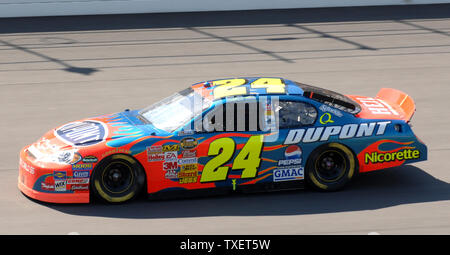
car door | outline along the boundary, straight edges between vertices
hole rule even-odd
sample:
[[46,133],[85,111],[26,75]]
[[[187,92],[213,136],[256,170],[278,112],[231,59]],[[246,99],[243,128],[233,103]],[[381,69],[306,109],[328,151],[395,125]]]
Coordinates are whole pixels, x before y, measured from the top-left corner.
[[[263,107],[259,107],[259,97],[247,96],[238,98],[221,100],[209,111],[203,117],[201,130],[196,129],[184,138],[181,137],[181,156],[179,160],[179,174],[182,178],[189,175],[186,168],[192,168],[197,170],[197,181],[190,186],[193,188],[208,188],[212,187],[236,190],[242,185],[254,184],[268,176],[261,176],[260,171],[274,164],[274,160],[266,161],[262,157],[265,146],[264,138],[269,132],[263,130],[264,122],[260,122],[260,115],[266,109]],[[183,140],[191,144],[186,147]],[[191,156],[195,156],[196,159],[186,159]],[[182,180],[180,179],[180,183],[189,184]]]
[[272,173],[272,181],[277,182],[296,181],[304,179],[304,167],[306,163],[305,151],[309,151],[311,149],[300,143],[294,144],[286,144],[285,142],[291,130],[296,129],[304,129],[312,126],[315,124],[317,117],[317,111],[314,106],[306,102],[290,99],[282,98],[275,104],[273,104],[273,110],[276,117],[276,125],[279,131],[275,144],[282,145],[272,152],[272,157],[277,159],[277,163]]

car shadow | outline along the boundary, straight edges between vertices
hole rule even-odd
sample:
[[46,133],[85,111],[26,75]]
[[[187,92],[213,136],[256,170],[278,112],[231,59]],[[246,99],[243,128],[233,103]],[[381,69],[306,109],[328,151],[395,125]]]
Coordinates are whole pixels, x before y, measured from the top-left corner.
[[49,208],[68,214],[82,216],[92,216],[118,218],[135,218],[140,219],[163,218],[201,217],[214,216],[262,216],[285,215],[303,215],[368,210],[373,210],[400,205],[450,200],[450,184],[435,178],[424,171],[414,166],[403,166],[361,175],[347,188],[338,192],[318,192],[310,190],[286,191],[267,193],[245,194],[237,194],[226,196],[155,201],[147,201],[144,197],[128,203],[117,205],[110,205],[94,203],[88,204],[59,205],[40,203]]

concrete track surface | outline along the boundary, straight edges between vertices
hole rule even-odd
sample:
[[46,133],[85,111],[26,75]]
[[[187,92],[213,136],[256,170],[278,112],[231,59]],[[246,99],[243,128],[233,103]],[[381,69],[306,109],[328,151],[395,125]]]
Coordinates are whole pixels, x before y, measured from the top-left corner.
[[[85,234],[365,234],[372,232],[383,234],[450,234],[450,113],[450,5],[384,7],[201,13],[7,19],[0,20],[0,234],[66,234],[74,232]],[[63,123],[86,117],[143,107],[199,81],[238,76],[279,76],[349,94],[374,96],[381,87],[391,87],[405,91],[416,101],[417,111],[412,120],[414,132],[429,146],[429,161],[363,175],[344,191],[332,193],[322,193],[307,190],[162,201],[148,201],[143,198],[125,205],[111,206],[100,204],[76,205],[57,205],[38,203],[28,199],[17,190],[18,154],[22,147],[35,141],[48,130]]]

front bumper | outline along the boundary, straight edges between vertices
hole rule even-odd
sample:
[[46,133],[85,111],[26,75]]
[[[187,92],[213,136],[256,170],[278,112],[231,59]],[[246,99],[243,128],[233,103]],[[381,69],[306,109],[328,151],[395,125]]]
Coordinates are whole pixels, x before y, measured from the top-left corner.
[[90,199],[89,190],[88,191],[89,184],[84,181],[81,185],[79,179],[71,178],[73,174],[70,165],[61,167],[47,166],[32,159],[27,152],[28,145],[20,151],[20,158],[18,182],[18,187],[26,196],[40,201],[54,203],[89,203]]

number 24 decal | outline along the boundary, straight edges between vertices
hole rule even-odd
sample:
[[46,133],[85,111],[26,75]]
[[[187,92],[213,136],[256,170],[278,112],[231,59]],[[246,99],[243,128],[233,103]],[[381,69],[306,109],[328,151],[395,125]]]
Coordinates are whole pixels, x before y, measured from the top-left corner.
[[[224,137],[225,138],[220,138],[211,142],[208,152],[208,156],[216,156],[208,161],[205,165],[201,175],[200,182],[204,182],[223,181],[227,178],[229,170],[229,166],[224,166],[234,155],[236,146],[235,142],[232,138]],[[232,164],[232,170],[237,170],[242,169],[242,173],[241,178],[255,178],[259,167],[261,159],[260,156],[263,144],[263,135],[258,136],[251,136],[234,160]]]
[[[215,99],[229,96],[244,95],[249,94],[248,88],[242,85],[247,85],[247,79],[226,79],[224,80],[217,80],[212,83],[215,88],[213,93]],[[260,78],[250,83],[250,88],[257,89],[266,89],[266,93],[272,94],[281,93],[285,93],[285,84],[281,79],[277,78]]]

